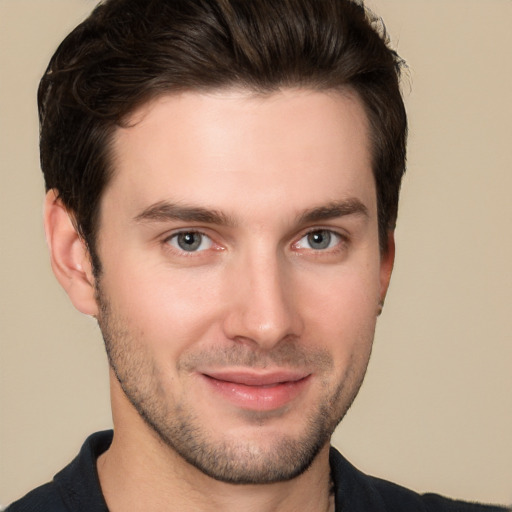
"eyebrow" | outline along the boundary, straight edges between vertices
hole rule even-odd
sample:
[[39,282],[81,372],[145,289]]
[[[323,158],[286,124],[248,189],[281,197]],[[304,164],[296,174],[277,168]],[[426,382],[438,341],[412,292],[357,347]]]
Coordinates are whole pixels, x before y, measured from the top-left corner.
[[[177,220],[188,222],[194,222],[230,226],[235,226],[235,220],[224,213],[217,210],[205,208],[197,206],[190,206],[163,201],[160,201],[142,210],[142,212],[135,216],[134,220],[139,223],[152,222],[163,222]],[[301,214],[298,220],[298,224],[304,224],[322,221],[352,215],[368,217],[368,209],[359,199],[353,198],[340,201],[334,201],[322,206],[312,208],[307,210]]]
[[310,209],[306,211],[300,216],[299,223],[304,224],[322,221],[352,215],[369,218],[368,208],[357,198],[351,198],[343,201],[334,201],[326,205]]
[[190,206],[173,203],[166,201],[160,201],[146,208],[142,212],[135,216],[134,220],[139,223],[150,222],[163,222],[175,220],[179,220],[187,222],[198,222],[202,223],[233,226],[235,224],[232,218],[223,213],[216,210],[195,206]]

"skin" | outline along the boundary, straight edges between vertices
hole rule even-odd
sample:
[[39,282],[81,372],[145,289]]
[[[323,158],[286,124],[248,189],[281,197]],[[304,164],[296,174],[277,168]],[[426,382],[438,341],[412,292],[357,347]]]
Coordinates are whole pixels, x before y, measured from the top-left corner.
[[97,317],[104,336],[111,365],[111,391],[115,434],[112,446],[98,461],[100,482],[110,510],[170,510],[202,510],[315,511],[332,509],[328,457],[330,435],[353,401],[366,371],[378,313],[389,283],[394,256],[392,235],[387,253],[379,252],[376,195],[370,160],[367,119],[355,95],[291,89],[265,96],[234,90],[164,96],[134,112],[128,127],[116,130],[113,152],[115,173],[102,198],[98,249],[103,271],[99,280],[94,279],[87,252],[54,192],[47,195],[45,220],[54,271],[78,310]]

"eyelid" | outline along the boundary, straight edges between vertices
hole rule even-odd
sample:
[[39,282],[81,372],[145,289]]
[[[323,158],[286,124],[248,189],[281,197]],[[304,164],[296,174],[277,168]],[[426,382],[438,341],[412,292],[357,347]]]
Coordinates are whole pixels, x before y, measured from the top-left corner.
[[[337,229],[332,228],[334,227],[315,226],[308,229],[300,235],[292,245],[294,249],[317,252],[317,253],[335,251],[340,248],[340,245],[348,243],[349,236],[341,232]],[[328,232],[337,239],[337,243],[335,243],[333,247],[330,247],[323,249],[306,248],[298,247],[299,242],[300,242],[311,234],[321,232],[323,231]]]
[[206,228],[202,227],[190,226],[184,227],[179,227],[171,229],[160,235],[163,242],[167,241],[172,238],[180,234],[187,233],[197,233],[213,240],[213,236],[210,234],[210,230]]
[[[208,233],[209,230],[201,227],[185,227],[178,228],[162,236],[161,243],[171,251],[184,256],[196,256],[208,250],[212,250],[219,251],[225,249],[223,245],[216,242],[213,236]],[[348,244],[350,238],[348,234],[340,229],[329,226],[314,226],[304,229],[291,245],[293,249],[318,253],[327,252],[334,252],[341,249],[340,246]],[[184,233],[196,233],[206,238],[210,241],[209,247],[200,250],[188,251],[172,245],[169,243],[172,239],[176,239],[179,235]],[[322,249],[306,248],[298,247],[299,242],[311,234],[323,231],[328,232],[338,240],[333,247]]]
[[[178,254],[182,256],[192,256],[200,254],[210,249],[215,248],[221,248],[219,247],[214,247],[217,245],[214,241],[212,237],[206,233],[203,229],[189,228],[181,228],[170,233],[166,234],[162,241],[163,245],[165,245],[167,249]],[[174,244],[171,244],[171,241],[176,240],[180,234],[197,234],[209,241],[208,247],[199,250],[187,251]]]

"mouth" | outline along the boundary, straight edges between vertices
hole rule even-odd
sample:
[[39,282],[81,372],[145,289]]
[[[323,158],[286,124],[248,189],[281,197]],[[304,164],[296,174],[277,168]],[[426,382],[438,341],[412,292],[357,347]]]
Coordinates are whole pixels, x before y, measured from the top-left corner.
[[230,371],[224,370],[222,371],[210,371],[200,374],[211,390],[223,399],[240,408],[255,411],[272,411],[286,406],[296,399],[305,389],[311,378],[311,374],[287,370],[261,373],[250,371],[242,371],[236,370]]

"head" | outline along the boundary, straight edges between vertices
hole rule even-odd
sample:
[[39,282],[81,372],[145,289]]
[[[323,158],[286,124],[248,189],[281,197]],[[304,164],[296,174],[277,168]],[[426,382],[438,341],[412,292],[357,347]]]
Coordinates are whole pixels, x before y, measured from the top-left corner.
[[100,4],[87,19],[71,32],[58,48],[41,81],[38,95],[41,132],[41,162],[47,190],[54,189],[74,220],[79,232],[89,249],[95,271],[99,272],[101,266],[95,248],[102,193],[115,172],[111,149],[112,138],[117,127],[125,125],[131,113],[144,104],[159,96],[180,91],[206,91],[239,87],[265,95],[283,88],[298,87],[321,91],[351,91],[361,100],[369,120],[372,166],[377,194],[381,249],[385,251],[389,232],[394,229],[397,214],[400,183],[405,169],[406,116],[399,88],[401,60],[388,46],[383,26],[360,2],[347,0],[322,1],[308,0],[269,1],[265,0],[243,1],[214,0],[164,1],[110,0]]
[[46,217],[55,270],[79,310],[97,317],[104,337],[112,371],[114,420],[155,433],[169,450],[206,475],[230,483],[267,483],[294,478],[312,464],[358,392],[368,363],[379,305],[386,292],[392,265],[392,233],[396,217],[399,185],[404,168],[406,121],[398,86],[399,61],[375,29],[369,14],[356,2],[307,0],[257,1],[200,0],[168,1],[111,0],[104,3],[64,41],[53,58],[40,88],[42,165],[52,200]]

